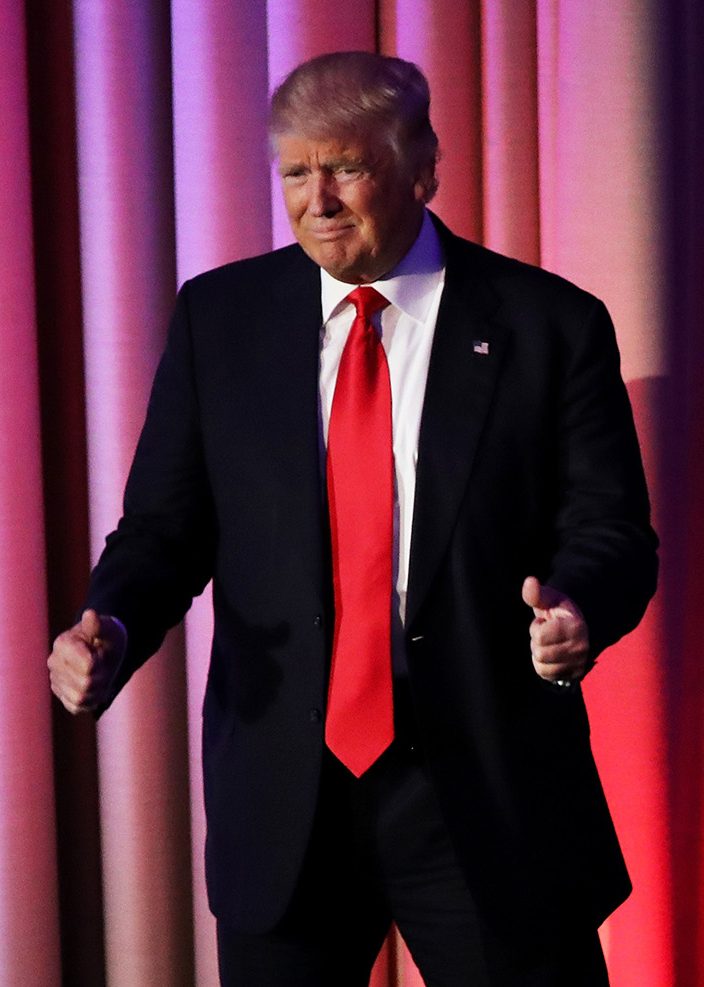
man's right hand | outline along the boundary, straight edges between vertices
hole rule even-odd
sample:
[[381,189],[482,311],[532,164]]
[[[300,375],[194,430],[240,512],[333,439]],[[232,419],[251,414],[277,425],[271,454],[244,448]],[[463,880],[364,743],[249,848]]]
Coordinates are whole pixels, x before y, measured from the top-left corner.
[[104,703],[108,696],[108,691],[116,670],[125,652],[127,641],[126,631],[120,622],[109,616],[99,615],[92,608],[83,612],[80,622],[57,637],[47,663],[52,691],[70,713],[90,712]]

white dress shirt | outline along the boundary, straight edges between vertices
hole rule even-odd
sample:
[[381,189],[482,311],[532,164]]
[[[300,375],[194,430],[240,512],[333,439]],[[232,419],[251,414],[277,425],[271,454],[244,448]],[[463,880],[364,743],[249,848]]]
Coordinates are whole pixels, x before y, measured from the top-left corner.
[[[395,670],[401,673],[405,666],[402,639],[408,577],[419,429],[432,343],[445,276],[444,259],[439,238],[427,211],[419,235],[408,253],[392,271],[371,285],[391,303],[372,319],[380,335],[387,358],[391,383],[393,444],[395,475],[394,508],[394,604],[392,610],[392,631]],[[334,391],[340,359],[355,315],[354,305],[345,299],[355,286],[337,280],[321,269],[322,320],[319,387],[322,432],[325,445]]]

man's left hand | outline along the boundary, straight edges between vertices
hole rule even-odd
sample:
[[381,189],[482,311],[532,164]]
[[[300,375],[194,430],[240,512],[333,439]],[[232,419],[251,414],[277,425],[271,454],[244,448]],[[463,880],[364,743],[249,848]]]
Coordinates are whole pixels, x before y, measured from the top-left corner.
[[533,609],[535,617],[530,627],[531,649],[534,668],[541,678],[554,682],[569,682],[581,680],[589,669],[589,638],[587,625],[579,608],[570,598],[549,585],[542,585],[536,577],[530,576],[525,579],[522,590],[523,601]]

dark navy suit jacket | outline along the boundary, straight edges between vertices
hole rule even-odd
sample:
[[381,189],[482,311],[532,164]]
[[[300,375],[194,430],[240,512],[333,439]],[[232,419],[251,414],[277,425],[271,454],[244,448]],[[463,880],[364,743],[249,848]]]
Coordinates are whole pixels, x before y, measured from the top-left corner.
[[[409,671],[416,712],[438,796],[467,878],[486,916],[530,931],[580,921],[596,926],[627,896],[630,886],[591,754],[588,721],[579,687],[565,694],[535,675],[527,635],[532,613],[521,601],[521,582],[530,573],[569,594],[584,612],[594,656],[637,624],[655,587],[656,556],[640,457],[610,318],[599,300],[557,277],[457,238],[438,223],[448,263],[432,353],[420,433],[406,622]],[[324,715],[333,617],[328,532],[319,458],[318,370],[321,317],[319,270],[296,245],[204,274],[183,285],[126,491],[124,516],[93,573],[88,604],[122,619],[129,633],[129,650],[114,683],[113,696],[212,578],[216,623],[202,724],[208,834],[206,860],[211,907],[227,923],[257,932],[277,921],[291,895],[311,830],[324,743]]]

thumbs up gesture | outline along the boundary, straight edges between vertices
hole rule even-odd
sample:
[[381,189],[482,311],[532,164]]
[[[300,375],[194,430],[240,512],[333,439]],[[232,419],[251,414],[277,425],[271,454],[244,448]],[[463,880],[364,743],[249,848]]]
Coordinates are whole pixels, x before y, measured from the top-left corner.
[[541,678],[562,684],[577,681],[585,675],[589,667],[589,638],[587,625],[577,605],[568,597],[549,585],[542,585],[537,578],[532,576],[525,579],[522,590],[523,601],[534,610],[534,618],[530,627],[531,649],[534,669]]
[[105,701],[116,670],[124,654],[127,642],[126,631],[120,622],[110,616],[100,615],[94,610],[88,609],[83,614],[80,622],[57,637],[47,663],[49,669],[51,689],[67,710],[73,714],[92,711]]

